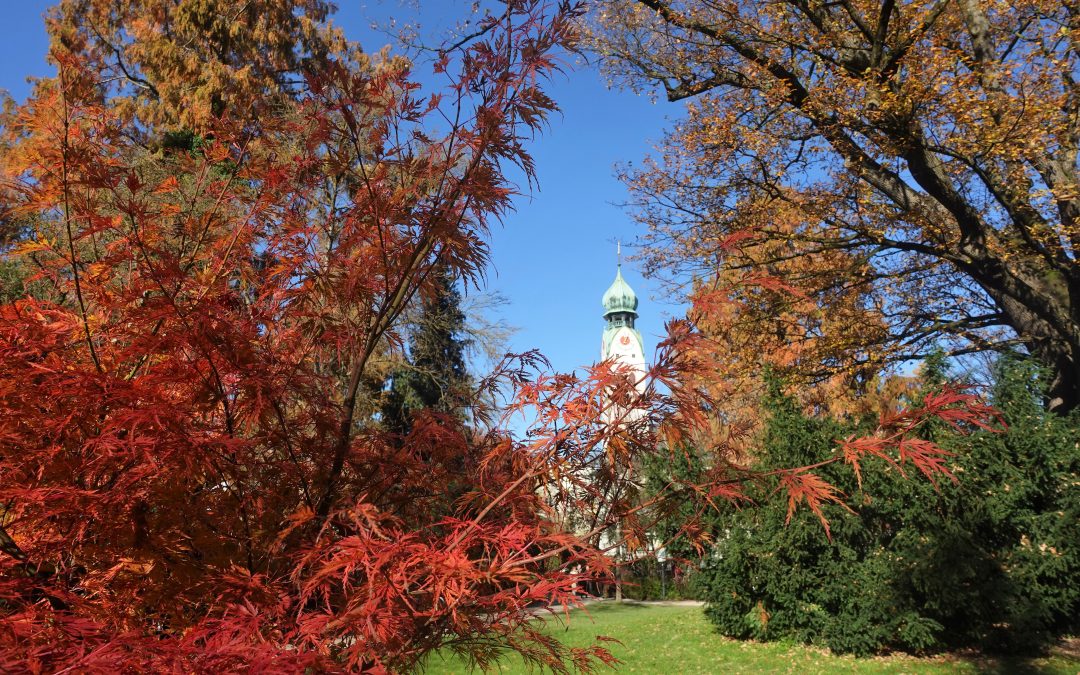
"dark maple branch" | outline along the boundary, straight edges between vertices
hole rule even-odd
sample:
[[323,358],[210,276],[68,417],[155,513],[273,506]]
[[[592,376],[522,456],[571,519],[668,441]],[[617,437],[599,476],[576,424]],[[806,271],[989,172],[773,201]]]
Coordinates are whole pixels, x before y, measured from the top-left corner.
[[296,468],[298,475],[304,500],[309,508],[314,508],[314,503],[310,493],[308,481],[304,473],[304,469],[295,451],[291,437],[290,431],[280,402],[276,396],[271,398],[271,404],[274,410],[276,418],[279,424],[284,442],[291,461]]
[[[0,551],[17,561],[19,573],[31,577],[52,577],[57,571],[56,567],[50,563],[36,563],[30,562],[28,557],[9,534],[4,527],[0,524]],[[67,603],[52,593],[40,589],[52,608],[58,610],[67,609]]]
[[[353,368],[346,388],[342,418],[338,431],[330,468],[316,510],[317,518],[324,519],[329,513],[336,495],[337,486],[351,442],[353,421],[360,382],[368,361],[379,341],[405,308],[427,275],[416,275],[439,243],[430,225],[448,216],[450,208],[457,207],[459,212],[452,229],[459,228],[467,213],[473,196],[463,192],[463,187],[480,168],[491,148],[492,140],[485,136],[472,151],[472,155],[460,178],[452,182],[454,186],[446,196],[441,194],[450,166],[446,165],[434,201],[444,205],[430,216],[430,220],[404,266],[398,273],[398,280],[394,290],[372,318],[368,328],[366,344]],[[511,106],[516,94],[509,84],[503,83],[495,86],[494,101],[485,96],[478,108],[486,108],[500,103],[507,107]],[[350,132],[350,137],[359,158],[363,156],[355,121],[349,111],[342,109]],[[374,198],[375,192],[361,161],[359,171],[370,196]],[[455,126],[448,135],[453,139],[463,131]],[[511,8],[507,5],[508,22]],[[447,156],[452,154],[449,146]],[[464,198],[464,204],[457,203]]]
[[68,85],[66,77],[66,68],[62,60],[58,68],[62,101],[62,113],[63,135],[61,143],[63,200],[64,208],[64,219],[74,284],[87,346],[98,374],[103,371],[92,337],[82,290],[79,268],[79,263],[75,249],[70,200],[69,168],[70,140],[70,108],[68,98]]
[[743,75],[735,71],[720,73],[715,73],[710,77],[693,81],[682,81],[677,85],[673,85],[666,81],[663,82],[669,101],[675,102],[694,97],[711,90],[723,86],[730,86],[738,88],[745,88],[750,84],[748,79]]
[[27,557],[25,553],[18,545],[1,524],[0,526],[0,551],[6,554],[21,563],[27,562]]
[[100,42],[108,47],[113,53],[116,58],[116,64],[122,74],[124,79],[135,85],[148,91],[156,98],[160,98],[160,94],[154,85],[146,79],[133,75],[125,65],[123,59],[122,51],[110,41],[105,38],[97,27],[93,22],[88,22],[91,30]]
[[406,306],[418,287],[415,273],[431,251],[435,242],[429,231],[415,248],[391,298],[381,305],[379,312],[375,315],[365,345],[352,369],[346,388],[342,417],[337,434],[330,468],[324,484],[323,492],[315,511],[320,520],[326,518],[336,497],[337,483],[343,469],[352,438],[353,422],[360,383],[368,361],[382,337]]

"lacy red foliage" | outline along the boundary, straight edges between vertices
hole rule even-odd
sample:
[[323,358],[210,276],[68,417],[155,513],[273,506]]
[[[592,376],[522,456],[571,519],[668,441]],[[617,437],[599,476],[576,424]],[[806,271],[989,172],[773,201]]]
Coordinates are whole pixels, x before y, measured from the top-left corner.
[[568,602],[577,575],[541,562],[555,549],[561,562],[597,571],[606,565],[579,540],[545,520],[530,448],[448,416],[421,415],[405,440],[381,431],[366,398],[372,359],[397,344],[400,315],[413,296],[429,292],[429,274],[438,264],[469,280],[484,272],[488,223],[505,213],[515,188],[502,173],[507,161],[532,172],[523,141],[555,107],[538,87],[558,65],[554,51],[570,39],[577,8],[522,1],[483,23],[479,34],[450,50],[438,69],[449,84],[440,95],[422,96],[404,64],[327,59],[309,72],[306,93],[248,116],[223,114],[188,149],[147,151],[140,119],[107,105],[105,68],[57,48],[59,73],[8,119],[3,165],[8,217],[24,222],[27,233],[10,256],[27,262],[39,292],[0,308],[0,545],[0,671],[225,672],[243,667],[277,671],[406,669],[435,648],[451,648],[483,663],[507,646],[548,665],[611,661],[605,650],[568,650],[530,625],[529,605]]

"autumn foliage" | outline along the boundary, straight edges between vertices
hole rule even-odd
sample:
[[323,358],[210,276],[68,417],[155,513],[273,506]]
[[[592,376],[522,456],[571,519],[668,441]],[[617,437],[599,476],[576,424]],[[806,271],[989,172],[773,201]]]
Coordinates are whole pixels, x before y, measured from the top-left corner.
[[[686,115],[668,133],[656,157],[626,173],[637,217],[648,228],[646,261],[653,273],[680,281],[694,278],[706,286],[718,277],[730,307],[717,323],[719,336],[739,335],[730,356],[745,369],[771,362],[795,382],[817,384],[837,374],[861,381],[880,364],[923,358],[940,347],[955,355],[999,351],[1021,345],[1053,373],[1049,405],[1062,414],[1080,404],[1080,263],[1080,213],[1077,12],[1074,2],[971,0],[869,0],[809,1],[605,0],[595,4],[596,47],[614,78],[685,104]],[[749,268],[754,275],[799,291],[798,300],[722,281]]]
[[[434,65],[446,88],[423,93],[403,60],[363,58],[351,47],[277,64],[303,77],[300,84],[282,81],[274,67],[230,74],[229,48],[248,54],[258,29],[215,43],[218,60],[193,73],[164,67],[191,45],[182,34],[170,44],[155,42],[175,17],[169,3],[121,3],[111,15],[102,3],[65,3],[53,18],[55,77],[41,81],[30,99],[5,117],[0,183],[5,198],[6,258],[23,266],[26,290],[0,310],[0,671],[18,672],[404,671],[438,648],[487,664],[506,648],[557,669],[612,661],[602,646],[570,650],[536,629],[529,606],[572,602],[575,583],[612,573],[595,535],[614,528],[632,546],[645,546],[650,510],[693,493],[700,503],[740,497],[741,484],[752,477],[717,446],[709,482],[665,490],[648,504],[632,501],[624,468],[685,443],[709,425],[710,400],[696,384],[709,369],[692,346],[700,334],[678,321],[658,353],[644,397],[611,363],[575,376],[549,374],[536,354],[506,358],[462,411],[419,410],[405,433],[389,429],[379,420],[377,358],[401,349],[400,320],[410,301],[436,293],[438,273],[475,281],[485,270],[487,229],[506,214],[516,189],[505,176],[508,164],[533,174],[525,143],[556,106],[540,89],[574,35],[575,6],[510,1],[472,36],[445,49]],[[885,421],[874,441],[847,443],[837,460],[855,464],[864,454],[887,455],[932,475],[941,471],[937,449],[903,443],[904,431],[930,415],[981,425],[987,413],[969,395],[951,393],[908,415]],[[260,5],[304,19],[275,45],[306,52],[320,33],[290,3],[247,3],[239,18],[258,28]],[[780,476],[795,503],[816,506],[839,495],[802,468]],[[558,506],[604,502],[603,518],[587,533],[559,527]],[[198,82],[190,109],[159,81],[176,76]],[[535,422],[528,434],[513,436],[508,420],[524,415]]]

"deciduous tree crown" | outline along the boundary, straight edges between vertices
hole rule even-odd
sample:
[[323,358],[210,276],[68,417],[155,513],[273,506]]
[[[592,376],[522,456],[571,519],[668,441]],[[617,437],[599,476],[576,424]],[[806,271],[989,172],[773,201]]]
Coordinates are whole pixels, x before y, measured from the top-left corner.
[[[1080,183],[1080,90],[1078,86],[1078,12],[1075,3],[1051,1],[940,0],[736,1],[609,0],[596,4],[596,44],[613,76],[641,88],[659,87],[670,101],[687,100],[687,117],[668,133],[661,156],[628,174],[638,218],[650,227],[647,261],[653,272],[695,276],[701,284],[699,299],[734,303],[721,323],[807,346],[796,370],[806,376],[920,357],[939,344],[960,355],[1019,342],[1054,372],[1050,405],[1063,413],[1080,404]],[[739,275],[768,278],[788,291],[776,296],[758,284],[728,285],[707,298],[713,279]],[[802,306],[787,302],[793,288],[801,292]],[[734,351],[734,358],[753,361],[753,353]],[[753,349],[761,339],[737,340]]]

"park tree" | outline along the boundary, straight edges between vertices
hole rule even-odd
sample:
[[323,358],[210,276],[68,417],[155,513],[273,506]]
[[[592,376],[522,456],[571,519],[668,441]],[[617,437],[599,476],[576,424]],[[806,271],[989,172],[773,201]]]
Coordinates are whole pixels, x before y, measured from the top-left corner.
[[333,6],[324,0],[256,0],[240,3],[217,0],[61,0],[47,15],[52,47],[90,61],[100,71],[102,93],[108,93],[109,105],[135,117],[140,124],[129,131],[151,131],[149,142],[177,142],[206,131],[217,117],[227,112],[232,117],[254,118],[307,88],[305,72],[330,58],[368,60],[356,45],[346,42],[343,33],[328,21]]
[[[503,173],[508,162],[533,171],[524,141],[555,107],[540,89],[572,33],[573,6],[512,2],[433,63],[445,90],[419,94],[406,62],[354,59],[350,49],[301,64],[302,87],[279,96],[278,64],[251,59],[255,82],[244,83],[247,56],[310,52],[304,40],[326,28],[306,23],[313,3],[272,3],[303,30],[273,38],[268,52],[248,41],[270,39],[240,22],[238,39],[181,26],[188,12],[273,19],[271,8],[206,3],[68,3],[63,4],[50,23],[57,76],[39,81],[31,98],[4,116],[1,168],[7,218],[25,225],[18,236],[4,239],[3,259],[24,261],[44,294],[11,291],[0,308],[0,669],[10,672],[229,671],[243,666],[283,671],[406,670],[440,645],[485,662],[507,647],[560,669],[564,660],[584,667],[606,651],[565,649],[531,627],[528,604],[566,599],[576,578],[565,570],[539,564],[550,554],[603,573],[582,542],[547,525],[534,488],[551,458],[498,432],[474,434],[452,417],[427,418],[397,444],[373,425],[361,399],[378,351],[401,341],[401,317],[412,298],[436,294],[433,269],[474,280],[486,265],[486,228],[505,214],[515,189]],[[470,487],[451,513],[429,508],[452,470]],[[174,36],[177,61],[193,71],[157,70],[156,39]],[[525,383],[524,368],[508,362],[486,384],[490,387]],[[160,142],[175,131],[190,142]]]
[[435,276],[432,294],[422,300],[409,331],[409,347],[406,361],[391,373],[389,387],[382,403],[383,422],[392,430],[404,431],[411,427],[413,414],[423,410],[432,410],[447,414],[459,414],[471,388],[466,360],[467,337],[465,333],[465,314],[461,305],[461,295],[453,279],[444,268],[433,271]]
[[[686,114],[665,137],[660,156],[625,174],[634,195],[635,216],[649,227],[644,258],[650,271],[697,283],[701,313],[740,333],[777,334],[777,313],[760,307],[778,304],[804,318],[786,323],[786,341],[825,349],[788,372],[809,382],[826,375],[919,357],[938,347],[958,355],[1020,344],[1052,372],[1049,407],[1064,413],[1080,405],[1080,305],[1078,151],[1080,144],[1080,93],[1077,89],[1077,8],[1073,2],[916,1],[742,2],[611,0],[597,3],[594,16],[595,44],[613,78],[639,89],[658,89],[671,101],[686,101]],[[750,367],[761,361],[750,348],[729,355]],[[719,276],[743,274],[743,284],[713,283]],[[726,317],[710,310],[727,303]],[[735,346],[761,341],[743,337]]]
[[[330,58],[351,60],[353,68],[372,68],[372,61],[327,21],[333,6],[321,0],[257,0],[240,4],[207,0],[194,2],[63,0],[48,10],[46,19],[52,50],[71,55],[101,74],[94,99],[131,119],[124,132],[150,152],[195,146],[211,131],[214,118],[226,112],[234,119],[254,120],[306,89],[305,72]],[[37,266],[32,257],[6,258],[0,265],[0,295],[24,291],[47,293],[49,288],[27,283]],[[37,227],[33,215],[0,212],[0,243],[8,245],[30,235]],[[5,114],[10,118],[13,101],[5,101]],[[37,86],[50,87],[50,80],[42,80]],[[10,194],[4,204],[17,200]]]

